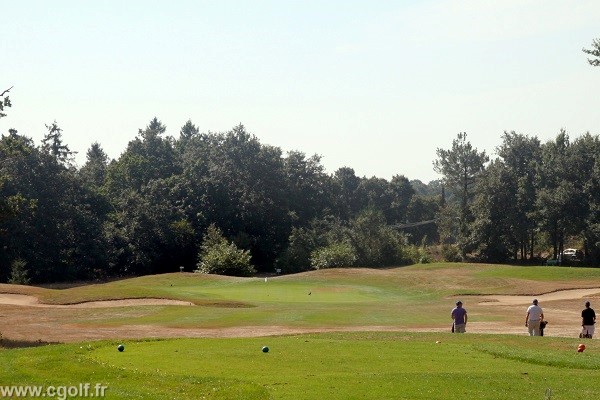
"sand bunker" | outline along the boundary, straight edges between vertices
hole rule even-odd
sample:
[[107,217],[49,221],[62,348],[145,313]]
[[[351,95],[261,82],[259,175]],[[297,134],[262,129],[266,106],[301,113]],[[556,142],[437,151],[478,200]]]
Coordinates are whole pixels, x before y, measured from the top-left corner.
[[11,305],[34,307],[53,308],[106,308],[115,307],[138,306],[172,305],[185,306],[190,306],[194,305],[192,302],[166,299],[150,298],[128,299],[97,301],[84,302],[80,303],[64,305],[55,305],[40,303],[36,297],[27,295],[15,294],[0,294],[0,304]]
[[525,305],[530,304],[534,298],[538,299],[541,303],[545,302],[561,300],[574,300],[592,298],[600,295],[600,288],[591,288],[587,289],[579,289],[561,290],[536,296],[508,295],[491,295],[479,296],[484,299],[481,303],[492,306],[502,306]]

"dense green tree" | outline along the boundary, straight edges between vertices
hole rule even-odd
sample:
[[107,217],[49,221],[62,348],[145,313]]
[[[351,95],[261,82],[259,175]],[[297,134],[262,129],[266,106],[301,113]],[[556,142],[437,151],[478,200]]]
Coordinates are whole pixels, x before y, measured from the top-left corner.
[[139,191],[152,180],[165,179],[181,172],[180,162],[174,148],[173,139],[160,136],[166,132],[166,128],[155,116],[144,130],[140,129],[136,138],[129,142],[126,150],[119,159],[109,165],[107,172],[106,186],[113,199],[120,199],[122,191],[133,190]]
[[[352,168],[344,167],[328,175],[318,157],[291,150],[284,157],[280,148],[263,144],[241,125],[222,133],[201,133],[190,120],[183,125],[176,140],[166,135],[166,127],[155,117],[129,144],[121,156],[111,162],[98,143],[91,144],[86,162],[78,171],[73,164],[73,154],[62,140],[62,132],[56,123],[51,124],[40,146],[13,130],[0,138],[0,280],[40,282],[69,279],[91,279],[126,274],[158,273],[214,265],[216,273],[250,274],[254,267],[267,271],[276,266],[286,273],[326,267],[355,265],[375,267],[397,265],[416,259],[416,245],[440,241],[445,244],[444,257],[455,261],[469,251],[487,261],[523,260],[534,257],[534,247],[551,246],[556,257],[565,245],[584,246],[587,262],[600,263],[600,138],[587,133],[571,143],[563,130],[554,141],[541,144],[537,138],[505,131],[496,159],[487,165],[488,157],[472,147],[461,132],[449,150],[438,149],[434,167],[444,178],[426,185],[397,174],[391,179],[358,177]],[[462,254],[452,251],[455,242]],[[409,229],[397,229],[415,222]],[[213,234],[201,238],[209,229]]]
[[199,134],[199,130],[196,125],[193,124],[191,120],[188,120],[182,127],[180,130],[180,140],[189,140],[193,137],[198,135]]
[[139,192],[147,181],[144,176],[146,168],[149,161],[142,156],[129,152],[125,152],[120,158],[109,163],[107,168],[104,186],[112,201],[116,203],[122,203],[123,195],[130,191],[134,191]]
[[103,234],[104,225],[110,208],[106,198],[95,189],[86,187],[74,174],[70,172],[62,207],[69,213],[69,217],[64,217],[64,222],[61,226],[61,233],[65,239],[64,261],[68,275],[65,279],[100,279],[109,276],[107,253],[108,249]]
[[425,196],[437,196],[437,197],[441,196],[442,190],[443,185],[441,179],[433,180],[428,183],[424,183],[420,180],[416,179],[417,180],[410,180],[411,185],[415,193],[415,194]]
[[424,196],[416,195],[411,197],[406,210],[406,218],[407,222],[420,223],[403,229],[403,231],[407,236],[410,244],[417,245],[423,243],[430,244],[439,243],[440,239],[438,228],[438,224],[440,208],[440,199],[432,196]]
[[[395,212],[393,216],[392,205],[393,201],[398,199],[393,192],[388,181],[382,178],[373,177],[361,179],[358,189],[358,193],[361,197],[360,204],[363,204],[363,207],[367,207],[378,210],[382,212],[386,220],[389,224],[396,222]],[[394,211],[398,211],[397,206]]]
[[278,256],[275,262],[275,267],[285,273],[290,273],[303,272],[312,269],[310,258],[312,251],[319,247],[320,241],[311,229],[302,227],[293,227],[289,237],[287,246]]
[[116,212],[111,213],[109,229],[106,233],[111,243],[125,243],[126,245],[122,252],[112,253],[111,265],[120,273],[131,273],[140,274],[170,272],[179,270],[180,265],[189,269],[194,265],[196,248],[195,243],[196,237],[194,228],[178,205],[177,192],[173,190],[173,178],[150,181],[140,192],[133,191],[123,192],[121,201]]
[[359,213],[366,205],[366,200],[361,190],[361,179],[355,173],[354,169],[347,167],[342,167],[335,171],[333,175],[331,185],[332,201],[334,209],[332,211],[339,217],[346,220],[350,219]]
[[575,205],[571,210],[574,212],[570,215],[569,234],[581,238],[583,244],[586,257],[593,253],[597,252],[595,235],[593,231],[590,227],[595,221],[596,189],[594,186],[594,173],[595,167],[600,161],[600,140],[597,136],[593,136],[588,132],[575,140],[571,145],[569,149],[569,158],[567,170],[566,179],[573,183],[574,189],[572,196],[572,201]]
[[356,264],[360,266],[375,267],[397,265],[403,263],[403,246],[406,244],[405,237],[388,225],[382,212],[376,209],[370,208],[366,208],[354,219],[350,223],[348,234],[348,242],[352,245],[356,252],[357,259]]
[[288,246],[280,254],[276,262],[277,267],[286,273],[307,271],[313,268],[311,264],[311,255],[316,249],[327,246],[334,243],[339,243],[347,241],[349,237],[348,229],[344,221],[337,217],[331,215],[313,219],[306,227],[293,227],[288,242]]
[[415,222],[422,221],[421,219],[413,220],[414,217],[421,218],[421,217],[414,214],[409,217],[409,207],[415,195],[415,191],[409,179],[402,175],[394,175],[389,184],[389,188],[391,195],[389,206],[388,221],[391,224],[406,222]]
[[[176,221],[187,221],[184,211],[179,207],[180,199],[173,198],[172,193],[176,191],[171,186],[181,171],[179,155],[177,155],[171,138],[160,136],[166,133],[166,128],[157,118],[153,118],[144,130],[140,129],[136,138],[129,142],[126,150],[119,158],[107,165],[104,186],[113,209],[104,228],[105,240],[114,246],[109,253],[110,269],[113,273],[129,273],[143,274],[178,270],[180,265],[191,267],[190,253],[195,253],[194,237],[186,239],[184,248],[178,248],[176,243],[182,244],[180,225],[176,230]],[[104,160],[101,153],[95,151],[93,161],[88,161],[89,170],[101,171]]]
[[590,180],[588,188],[589,198],[589,216],[587,221],[585,234],[586,244],[586,255],[589,261],[594,265],[600,265],[600,159],[597,158],[591,171],[590,176]]
[[[6,197],[0,197],[0,223],[6,218],[14,212],[10,203]],[[11,103],[8,94],[12,88],[11,87],[1,92],[0,95],[0,118],[6,117],[5,108],[11,107]],[[0,189],[1,189],[6,178],[4,174],[1,170],[4,164],[10,162],[10,154],[6,151],[7,149],[0,147]],[[0,266],[5,265],[9,265],[7,261],[2,262],[3,253],[0,249]],[[2,231],[0,231],[0,235],[2,235]],[[1,277],[1,270],[0,272],[0,279]],[[10,130],[16,132],[14,130]]]
[[513,174],[500,160],[494,160],[487,168],[478,181],[476,193],[472,207],[474,218],[471,227],[471,239],[478,254],[481,259],[488,262],[505,262],[516,248],[518,240],[513,230],[514,216],[517,212],[514,208]]
[[187,145],[192,138],[199,135],[199,130],[197,126],[193,124],[191,120],[188,120],[182,127],[180,130],[180,134],[178,139],[175,144],[175,147],[179,153],[183,153]]
[[28,275],[33,282],[72,279],[84,279],[92,277],[94,271],[104,267],[102,257],[104,250],[101,245],[101,218],[93,194],[86,190],[76,176],[75,171],[67,161],[72,157],[67,147],[62,145],[61,131],[54,123],[50,128],[41,148],[36,147],[30,139],[20,135],[14,130],[7,136],[3,136],[0,145],[0,152],[7,156],[7,162],[1,163],[2,175],[6,177],[1,196],[7,199],[13,205],[10,217],[2,221],[1,230],[10,234],[2,237],[5,262],[10,263],[16,259],[24,260]]
[[505,131],[502,137],[503,142],[496,150],[502,165],[505,171],[502,175],[503,179],[497,182],[506,194],[505,200],[510,206],[505,217],[506,221],[505,225],[510,231],[505,233],[511,242],[504,245],[509,245],[514,258],[519,254],[521,259],[526,259],[528,248],[532,259],[537,223],[535,213],[535,207],[538,185],[538,176],[541,165],[541,145],[537,138]]
[[321,162],[321,156],[315,155],[307,158],[304,153],[296,151],[290,151],[287,156],[283,160],[288,206],[294,220],[295,226],[305,226],[312,220],[322,215],[325,210],[330,207],[329,196],[330,181]]
[[478,178],[484,170],[485,164],[490,159],[484,152],[480,152],[472,147],[471,143],[467,141],[467,133],[460,132],[452,143],[452,148],[447,150],[439,148],[436,151],[438,157],[433,163],[435,171],[443,175],[443,179],[445,186],[457,192],[457,196],[459,200],[459,235],[458,239],[459,245],[464,257],[468,249],[469,225],[471,218],[469,207],[472,198],[474,194],[474,186]]
[[45,125],[48,131],[42,140],[42,151],[53,158],[59,165],[70,166],[74,159],[75,153],[71,151],[67,145],[63,143],[62,136],[62,130],[55,121],[50,125]]
[[577,222],[571,217],[578,212],[578,201],[581,197],[577,193],[577,182],[570,178],[569,172],[572,161],[569,136],[566,131],[561,130],[554,141],[549,141],[542,146],[542,167],[540,171],[540,187],[536,201],[536,210],[540,227],[549,235],[553,252],[553,257],[557,258],[563,249],[566,236],[576,230]]
[[[19,251],[13,243],[18,242],[17,238],[19,231],[19,220],[32,213],[36,206],[36,201],[27,197],[17,188],[18,174],[24,158],[33,151],[33,144],[31,140],[22,136],[15,130],[11,128],[8,135],[2,135],[0,142],[0,280],[5,281],[10,277],[13,262],[19,258]],[[24,260],[20,265],[27,265]]]
[[[55,257],[48,257],[52,265],[48,266],[46,273],[43,268],[35,279],[44,280],[53,275],[57,279],[82,279],[105,275],[107,262],[105,244],[102,239],[102,227],[108,211],[108,204],[98,190],[84,185],[73,166],[74,154],[62,140],[62,131],[55,122],[47,126],[48,132],[42,141],[40,158],[41,164],[36,172],[37,178],[45,179],[37,187],[44,190],[36,194],[40,211],[36,218],[36,223],[43,224],[45,230],[50,226],[56,241],[45,242],[50,246],[55,245],[58,250]],[[39,249],[51,254],[52,250],[42,243]]]
[[276,257],[284,248],[291,229],[292,214],[289,207],[288,188],[281,149],[271,146],[262,145],[256,137],[247,132],[243,126],[240,125],[225,133],[196,135],[190,140],[182,154],[184,187],[188,194],[183,207],[196,229],[207,229],[201,224],[214,223],[222,230],[226,237],[233,239],[240,247],[251,250],[254,264],[260,268],[271,268]]
[[104,185],[109,161],[107,155],[103,150],[98,142],[96,142],[91,145],[86,154],[86,162],[79,171],[81,178],[86,185],[96,188],[100,188]]

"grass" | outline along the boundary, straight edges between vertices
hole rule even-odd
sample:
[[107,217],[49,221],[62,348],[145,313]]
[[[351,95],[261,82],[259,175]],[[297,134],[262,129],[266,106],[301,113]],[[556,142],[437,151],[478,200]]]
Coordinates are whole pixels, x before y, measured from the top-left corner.
[[477,276],[483,278],[491,278],[489,277],[504,278],[523,279],[535,281],[558,281],[573,280],[577,281],[595,279],[600,278],[600,268],[556,267],[542,267],[501,266],[500,268],[487,268],[480,270]]
[[270,277],[266,286],[263,278],[237,278],[188,273],[175,273],[120,280],[102,284],[85,285],[64,289],[56,289],[0,284],[0,293],[18,293],[35,295],[46,304],[70,304],[91,301],[128,298],[165,298],[191,301],[199,305],[231,307],[251,307],[258,303],[278,303],[285,302],[304,303],[310,301],[304,295],[310,292],[317,294],[322,301],[359,303],[404,297],[416,302],[432,297],[468,294],[506,294],[507,288],[514,294],[528,294],[525,288],[535,282],[566,285],[573,288],[588,287],[600,278],[600,268],[538,267],[521,267],[497,265],[437,263],[379,270],[357,269],[336,269],[316,271],[294,275]]
[[[124,399],[424,399],[445,399],[457,396],[467,399],[543,399],[549,387],[555,399],[596,398],[591,383],[600,377],[600,347],[591,340],[585,353],[575,352],[580,339],[499,335],[428,333],[355,332],[250,338],[188,339],[124,341],[126,349],[122,354],[115,349],[119,340],[52,345],[37,342],[25,343],[4,338],[0,354],[0,370],[3,385],[77,385],[81,383],[101,383],[108,386],[107,398]],[[64,323],[96,327],[138,325],[193,328],[280,326],[301,328],[385,326],[418,330],[428,327],[449,327],[449,312],[456,296],[465,296],[470,317],[477,321],[495,320],[506,321],[515,316],[498,312],[491,316],[487,307],[468,303],[468,294],[536,294],[561,289],[597,286],[600,269],[553,267],[520,267],[474,264],[446,264],[442,263],[380,270],[354,269],[337,269],[268,278],[236,278],[180,273],[144,277],[63,289],[0,285],[0,292],[30,294],[49,304],[68,304],[100,300],[130,298],[165,298],[192,301],[197,307],[156,306],[113,309],[73,310]],[[59,315],[60,310],[44,309],[45,315]],[[270,346],[270,353],[260,352],[263,345]]]
[[[595,398],[596,389],[590,383],[600,378],[599,363],[597,353],[600,349],[591,340],[585,353],[576,353],[577,339],[537,338],[502,335],[460,335],[425,333],[385,333],[377,332],[298,335],[263,338],[150,340],[125,342],[125,352],[116,351],[117,342],[95,342],[0,351],[0,371],[3,377],[3,385],[77,385],[81,383],[102,384],[108,387],[105,398],[184,399],[365,399],[446,399],[457,396],[468,399],[543,399],[546,389],[550,388],[557,399]],[[270,353],[261,352],[262,345],[270,346]]]
[[464,299],[471,315],[479,321],[505,320],[509,315],[491,314],[468,303],[467,295],[488,294],[538,294],[560,289],[594,286],[600,276],[600,269],[553,267],[522,267],[476,264],[439,263],[381,270],[353,269],[333,269],[286,276],[270,277],[266,283],[263,278],[235,278],[186,273],[177,273],[149,276],[64,289],[52,289],[22,286],[0,285],[0,292],[31,294],[48,304],[69,304],[90,301],[129,298],[164,298],[191,301],[198,307],[131,307],[114,312],[109,309],[99,309],[92,313],[81,311],[73,312],[71,322],[89,326],[123,326],[131,324],[144,324],[184,328],[227,328],[239,326],[263,326],[284,325],[296,328],[304,328],[375,325],[411,328],[430,327],[443,327],[448,325],[448,313],[456,296]]

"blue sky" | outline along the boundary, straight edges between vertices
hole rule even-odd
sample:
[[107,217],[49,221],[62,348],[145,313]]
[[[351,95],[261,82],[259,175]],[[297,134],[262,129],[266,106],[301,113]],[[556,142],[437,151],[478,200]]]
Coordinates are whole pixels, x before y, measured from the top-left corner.
[[62,1],[0,0],[2,31],[0,38],[0,90],[14,86],[10,94],[13,105],[6,118],[0,119],[1,134],[13,127],[39,143],[49,124],[56,120],[81,166],[90,145],[97,140],[111,158],[117,158],[136,135],[156,115],[167,127],[167,134],[177,137],[181,126],[190,118],[202,132],[221,132],[241,123],[265,144],[322,156],[322,163],[330,173],[343,166],[353,167],[359,176],[390,178],[396,174],[426,182],[440,177],[431,169],[437,148],[449,148],[457,133],[465,131],[473,146],[493,156],[504,131],[514,131],[550,141],[564,127],[573,139],[586,132],[600,135],[600,69],[589,66],[581,49],[600,36],[600,3],[596,0],[562,1],[554,0],[294,1]]

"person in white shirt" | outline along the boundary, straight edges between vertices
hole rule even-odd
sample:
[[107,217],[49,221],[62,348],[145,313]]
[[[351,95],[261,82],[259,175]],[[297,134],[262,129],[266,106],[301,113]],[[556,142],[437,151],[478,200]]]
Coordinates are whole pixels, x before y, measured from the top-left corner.
[[528,327],[529,335],[532,336],[541,336],[540,327],[540,323],[544,318],[543,310],[538,304],[538,300],[534,299],[531,306],[528,307],[527,312],[525,323],[525,326]]

